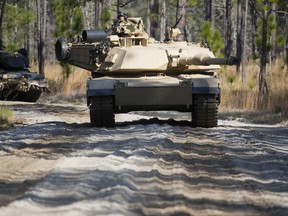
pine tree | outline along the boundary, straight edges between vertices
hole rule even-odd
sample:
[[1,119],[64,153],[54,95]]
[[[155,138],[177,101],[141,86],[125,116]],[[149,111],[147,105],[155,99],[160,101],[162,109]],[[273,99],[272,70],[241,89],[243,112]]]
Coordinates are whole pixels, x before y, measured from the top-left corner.
[[[55,29],[54,33],[55,37],[58,37],[69,38],[72,40],[74,36],[82,32],[83,28],[84,28],[83,13],[80,8],[81,3],[72,0],[66,1],[68,0],[54,0],[55,22]],[[68,64],[64,63],[60,63],[63,69],[63,73],[64,73],[67,79],[72,72],[72,67]]]
[[209,46],[214,54],[218,57],[223,57],[223,55],[221,52],[224,46],[224,43],[220,32],[214,29],[213,31],[211,25],[212,24],[208,21],[206,21],[202,24],[201,29],[201,34],[204,41],[208,42]]

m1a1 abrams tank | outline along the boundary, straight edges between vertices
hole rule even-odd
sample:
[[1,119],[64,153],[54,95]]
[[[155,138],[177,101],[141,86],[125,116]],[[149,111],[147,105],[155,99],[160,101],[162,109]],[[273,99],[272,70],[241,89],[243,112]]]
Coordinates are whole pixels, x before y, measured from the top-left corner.
[[28,70],[29,63],[26,50],[21,49],[13,55],[8,54],[5,50],[0,50],[0,100],[19,101],[32,102],[36,102],[40,96],[42,92],[50,92],[49,87],[43,76],[43,75],[31,72]]
[[76,41],[68,42],[64,39],[58,39],[55,45],[55,53],[58,60],[92,71],[92,78],[87,81],[87,104],[90,110],[91,125],[99,127],[112,127],[115,123],[114,114],[134,111],[173,110],[183,112],[190,112],[192,116],[192,127],[217,127],[218,115],[218,107],[221,96],[220,82],[213,70],[220,69],[220,65],[235,65],[237,60],[233,57],[227,58],[216,58],[208,47],[183,41],[175,41],[180,31],[176,28],[171,28],[167,41],[161,42],[150,39],[144,29],[142,18],[124,18],[113,26],[110,32],[102,30],[83,30],[82,37],[78,36]]

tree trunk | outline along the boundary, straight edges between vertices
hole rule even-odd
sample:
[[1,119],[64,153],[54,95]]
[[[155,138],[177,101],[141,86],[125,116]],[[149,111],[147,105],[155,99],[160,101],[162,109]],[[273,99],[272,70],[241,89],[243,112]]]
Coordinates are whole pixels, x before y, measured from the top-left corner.
[[[276,28],[275,28],[273,29],[272,29],[270,41],[271,43],[271,47],[270,60],[270,64],[271,66],[271,62],[274,58],[275,60],[276,52]],[[273,22],[275,22],[275,27],[276,25],[276,3],[272,3],[272,11],[271,13],[273,17]]]
[[3,31],[3,21],[4,11],[6,3],[6,0],[1,0],[0,3],[0,49],[4,48],[3,39],[3,35],[2,37]]
[[117,0],[117,15],[120,11],[120,0]]
[[[284,43],[284,58],[287,64],[288,64],[288,45],[287,47],[288,43],[288,39],[286,39],[286,41]],[[288,35],[288,27],[286,23],[285,27],[285,31],[284,29],[285,35]]]
[[47,58],[46,45],[45,41],[47,41],[47,0],[42,0],[43,2],[43,27],[41,28],[42,30],[42,41],[43,39],[42,43],[43,45],[42,50],[43,48],[42,53],[45,53],[42,55],[42,59],[43,69],[42,69],[44,73],[45,59],[45,55]]
[[252,41],[251,47],[252,55],[253,59],[257,57],[256,50],[256,45],[257,29],[257,19],[256,4],[255,0],[254,1],[250,1],[250,7],[251,23],[251,43]]
[[263,104],[264,100],[265,88],[268,94],[268,92],[266,80],[266,71],[267,53],[267,34],[268,18],[268,14],[266,6],[267,6],[268,2],[267,1],[269,0],[264,0],[263,6],[264,5],[262,17],[262,23],[263,21],[262,30],[262,47],[261,51],[262,51],[260,68],[259,81],[259,100],[260,106]]
[[150,18],[151,10],[151,0],[146,0],[147,9],[146,24],[146,31],[149,36],[151,35],[151,16]]
[[163,41],[165,39],[166,27],[166,0],[162,0],[160,12],[160,41]]
[[211,23],[211,17],[212,11],[211,13],[212,9],[212,0],[207,0],[205,1],[206,7],[205,8],[206,14],[205,19],[206,21],[210,21]]
[[36,17],[37,15],[37,47],[38,65],[39,73],[43,75],[44,75],[44,64],[43,47],[43,30],[41,28],[42,24],[41,26],[41,0],[37,0],[36,3],[37,13]]
[[101,26],[102,22],[101,24],[101,13],[103,9],[103,0],[95,0],[95,27],[97,27]]
[[[18,40],[17,36],[18,36],[17,32],[18,30],[18,26],[15,26],[14,29],[13,39],[15,44],[16,44]],[[17,8],[17,2],[18,1],[14,0],[13,4],[15,5],[13,6]]]
[[206,0],[206,20],[209,21],[210,21],[211,25],[211,29],[213,33],[215,26],[215,10],[213,5],[214,1],[212,0]]
[[179,36],[178,37],[179,40],[187,40],[186,22],[186,11],[185,7],[187,2],[185,1],[187,0],[177,0],[176,17],[176,21],[180,20],[178,24],[179,28],[179,29],[183,29],[181,31],[182,34]]
[[211,26],[212,32],[214,32],[215,26],[215,13],[214,0],[210,0],[211,2]]
[[242,13],[241,7],[242,9],[242,0],[237,0],[237,47],[237,56],[236,54],[238,61],[236,68],[237,73],[239,73],[240,69],[240,64],[242,60],[242,33],[243,29],[242,22],[243,18]]
[[152,16],[151,23],[151,33],[152,37],[156,38],[158,41],[160,37],[159,26],[159,0],[154,0],[151,6],[151,12]]
[[225,13],[225,22],[224,26],[225,30],[225,55],[230,57],[232,49],[233,45],[232,36],[232,22],[231,15],[232,5],[231,0],[226,0]]
[[243,43],[241,60],[242,64],[242,82],[244,82],[246,77],[245,69],[246,57],[246,43],[247,39],[246,41],[247,33],[247,22],[248,6],[248,1],[250,0],[245,0],[245,13],[244,17],[243,32]]
[[[27,30],[24,34],[24,47],[27,51],[29,57],[30,54],[30,34],[31,28],[30,30],[31,25],[28,25],[26,30]],[[30,0],[27,0],[26,4],[25,6],[26,10],[30,10]]]

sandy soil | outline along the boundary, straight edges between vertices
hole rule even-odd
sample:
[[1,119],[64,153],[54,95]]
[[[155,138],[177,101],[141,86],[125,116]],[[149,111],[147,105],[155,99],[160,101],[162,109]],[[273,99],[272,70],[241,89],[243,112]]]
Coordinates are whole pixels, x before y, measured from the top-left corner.
[[88,109],[84,106],[52,104],[39,104],[15,102],[0,102],[0,106],[4,104],[11,106],[17,116],[18,122],[15,128],[0,132],[0,215],[142,215],[284,215],[288,215],[288,128],[277,125],[264,125],[248,124],[235,120],[219,120],[219,127],[208,129],[189,127],[190,116],[186,114],[162,112],[144,112],[116,115],[116,128],[90,128]]

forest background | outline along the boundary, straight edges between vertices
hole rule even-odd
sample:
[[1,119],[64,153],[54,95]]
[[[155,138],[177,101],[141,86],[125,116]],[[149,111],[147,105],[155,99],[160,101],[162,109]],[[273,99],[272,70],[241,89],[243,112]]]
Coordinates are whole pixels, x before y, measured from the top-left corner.
[[222,84],[222,94],[221,107],[226,110],[230,108],[253,111],[262,111],[288,117],[288,71],[287,67],[288,61],[288,0],[282,0],[89,0],[0,0],[0,44],[6,50],[12,53],[21,48],[27,49],[30,57],[30,63],[32,70],[44,74],[50,85],[53,96],[59,95],[72,99],[85,95],[85,85],[90,73],[73,67],[61,68],[55,58],[54,45],[58,37],[69,38],[81,33],[85,29],[93,29],[106,28],[117,15],[119,11],[126,13],[131,17],[143,17],[146,32],[160,42],[164,40],[166,30],[178,23],[177,27],[181,30],[182,34],[180,39],[194,42],[207,41],[217,57],[230,56],[237,56],[239,64],[235,67],[223,67],[219,73]]

